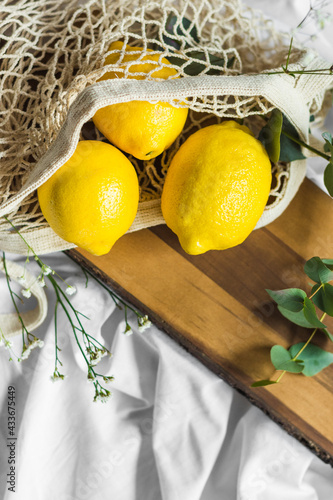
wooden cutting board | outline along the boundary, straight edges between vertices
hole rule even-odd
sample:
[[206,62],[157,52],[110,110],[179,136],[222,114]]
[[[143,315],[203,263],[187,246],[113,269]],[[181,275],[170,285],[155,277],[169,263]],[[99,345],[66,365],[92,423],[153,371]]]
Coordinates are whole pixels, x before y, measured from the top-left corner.
[[[265,290],[298,287],[310,290],[309,280],[304,276],[303,267],[306,260],[317,255],[323,258],[333,258],[333,223],[332,200],[311,182],[306,180],[284,214],[277,220],[264,228],[254,231],[242,245],[226,251],[212,251],[200,256],[189,256],[183,252],[175,235],[164,225],[124,235],[107,256],[96,257],[78,249],[68,252],[71,257],[94,273],[100,279],[143,312],[148,314],[151,320],[219,376],[247,397],[287,431],[309,447],[323,460],[333,465],[333,365],[314,377],[309,378],[302,375],[286,374],[280,383],[266,388],[250,388],[252,381],[271,377],[274,373],[269,356],[270,348],[277,343],[286,346],[307,339],[310,331],[293,325],[281,316]],[[315,335],[314,343],[333,352],[333,346],[320,332]],[[333,320],[324,321],[333,331]]]

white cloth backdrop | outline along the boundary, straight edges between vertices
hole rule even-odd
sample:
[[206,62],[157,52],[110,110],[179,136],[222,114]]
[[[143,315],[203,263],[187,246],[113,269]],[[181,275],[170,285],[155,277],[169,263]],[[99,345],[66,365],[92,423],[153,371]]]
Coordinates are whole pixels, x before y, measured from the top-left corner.
[[[43,260],[78,288],[72,302],[90,318],[89,331],[102,338],[114,354],[113,358],[102,360],[103,371],[116,377],[111,386],[113,398],[108,404],[92,403],[93,387],[86,382],[86,371],[63,315],[59,317],[59,344],[62,348],[63,372],[69,375],[63,382],[52,383],[50,379],[54,364],[54,293],[48,288],[49,313],[46,321],[35,333],[46,342],[44,348],[34,350],[29,359],[21,363],[8,362],[8,351],[0,348],[1,378],[0,461],[0,497],[5,499],[28,500],[258,500],[328,500],[333,498],[333,469],[325,464],[240,395],[203,366],[155,327],[142,333],[136,331],[129,337],[123,335],[124,325],[123,314],[115,308],[112,300],[105,291],[91,279],[87,288],[81,271],[66,255],[57,254],[46,256]],[[288,23],[290,27],[296,26],[309,6],[306,0],[276,0],[272,2],[247,0],[249,4],[265,9],[269,15]],[[7,388],[10,384],[16,388],[16,493],[8,492],[9,454],[8,439]],[[330,62],[332,42],[332,24],[314,43]],[[0,312],[9,312],[11,306],[5,279],[0,275]],[[310,160],[309,176],[320,185],[325,161]],[[14,338],[14,350],[19,354],[21,338]],[[326,127],[333,131],[332,113]],[[7,255],[12,259],[23,263],[23,258]]]

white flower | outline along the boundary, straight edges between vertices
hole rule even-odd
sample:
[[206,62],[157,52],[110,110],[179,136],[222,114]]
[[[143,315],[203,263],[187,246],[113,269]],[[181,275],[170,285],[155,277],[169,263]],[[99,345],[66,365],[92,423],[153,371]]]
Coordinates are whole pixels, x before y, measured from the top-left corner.
[[21,276],[17,278],[19,279],[17,279],[18,283],[22,285],[23,286],[27,285],[26,284],[26,279],[24,275]]
[[54,273],[54,271],[48,266],[44,264],[42,267],[42,271],[45,276],[46,276],[52,273],[53,275]]
[[67,295],[72,295],[76,293],[76,287],[72,285],[68,285],[65,291]]
[[139,327],[138,329],[141,334],[143,332],[151,326],[151,321],[149,320],[147,315],[143,316],[145,317],[140,317],[138,320]]
[[50,377],[53,383],[54,382],[58,382],[56,381],[65,380],[63,379],[67,376],[61,374],[58,372],[54,372],[52,376]]
[[41,277],[38,281],[39,286],[41,287],[45,287],[46,284],[45,283],[44,276],[41,276]]
[[94,402],[100,401],[103,403],[105,403],[112,398],[112,393],[108,391],[104,392],[106,393],[101,393],[101,392],[95,395],[94,400]]
[[91,366],[94,366],[98,364],[102,358],[106,356],[109,353],[105,350],[98,349],[98,350],[90,352],[87,353],[90,354],[90,362]]
[[44,346],[44,341],[41,340],[36,337],[34,337],[34,340],[26,346],[24,344],[21,357],[19,360],[22,361],[28,358],[32,350],[38,347],[41,348]]
[[24,297],[29,298],[31,297],[31,292],[29,288],[25,289],[22,289],[21,292]]
[[125,327],[124,335],[129,336],[133,334],[133,331],[129,324],[126,324],[126,329]]
[[0,347],[4,347],[6,349],[10,350],[13,345],[13,343],[6,338],[4,334],[0,333]]

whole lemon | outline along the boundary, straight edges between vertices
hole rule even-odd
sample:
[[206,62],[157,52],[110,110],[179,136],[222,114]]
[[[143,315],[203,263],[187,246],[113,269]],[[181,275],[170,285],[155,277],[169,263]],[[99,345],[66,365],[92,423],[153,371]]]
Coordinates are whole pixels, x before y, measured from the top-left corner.
[[212,249],[226,249],[242,243],[254,228],[263,212],[269,196],[272,176],[271,171],[271,164],[267,154],[261,143],[255,139],[248,128],[233,121],[226,121],[221,124],[211,125],[192,134],[178,150],[171,163],[166,176],[162,194],[162,212],[167,225],[177,234],[181,245],[186,252],[193,255],[200,254]]
[[[104,107],[96,112],[93,118],[93,122],[100,132],[111,142],[122,150],[141,160],[148,160],[159,155],[172,144],[183,129],[188,113],[188,108],[178,108],[168,103],[160,102],[152,104],[147,101],[133,101],[120,103]],[[159,62],[161,55],[155,54],[142,56],[143,48],[126,46],[126,52],[122,60],[119,64],[119,68],[125,68],[130,62],[139,60],[137,64],[130,65],[128,69],[128,78],[142,80],[149,72],[153,78],[166,79],[170,77],[176,77],[176,69],[165,67],[157,70],[157,65],[151,62],[143,62],[148,60]],[[124,78],[124,73],[115,71],[106,73],[100,80],[119,78]],[[117,64],[120,54],[115,53],[110,55],[105,59],[105,64]],[[114,42],[110,45],[109,50],[120,50],[124,42]],[[171,64],[163,57],[160,61],[166,65]],[[143,73],[143,75],[131,75],[131,73]]]
[[135,217],[137,211],[139,198],[139,187],[136,172],[130,161],[114,146],[97,141],[81,141],[78,145],[72,157],[61,167],[42,185],[38,189],[38,199],[43,214],[51,227],[61,238],[78,246],[95,255],[102,255],[108,252],[116,241],[129,229]]

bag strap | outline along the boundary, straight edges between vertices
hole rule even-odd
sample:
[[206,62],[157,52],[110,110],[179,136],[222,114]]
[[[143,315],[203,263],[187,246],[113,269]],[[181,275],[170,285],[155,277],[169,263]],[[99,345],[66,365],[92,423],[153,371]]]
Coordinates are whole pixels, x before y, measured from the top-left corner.
[[[31,293],[37,300],[37,306],[32,310],[20,314],[27,330],[31,332],[41,325],[45,319],[47,314],[47,299],[43,288],[39,284],[36,277],[20,265],[7,259],[6,260],[6,269],[10,278],[18,283],[20,277],[24,276],[25,280],[25,288],[29,289]],[[22,333],[22,326],[16,313],[9,313],[7,314],[0,314],[0,325],[1,333],[7,338],[17,335]],[[2,259],[0,262],[0,271],[5,272],[3,261]]]

